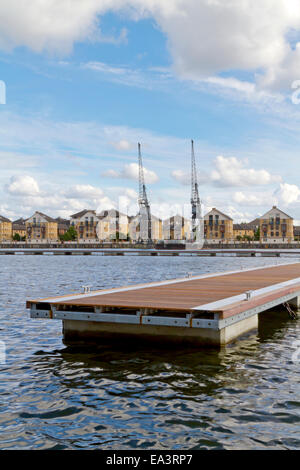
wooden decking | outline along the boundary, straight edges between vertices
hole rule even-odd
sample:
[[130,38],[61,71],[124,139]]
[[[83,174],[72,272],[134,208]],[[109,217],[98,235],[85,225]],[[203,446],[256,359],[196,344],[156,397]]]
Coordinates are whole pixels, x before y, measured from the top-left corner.
[[106,290],[73,294],[62,296],[27,301],[27,308],[31,308],[31,318],[44,318],[63,321],[64,338],[94,335],[121,337],[127,334],[130,338],[142,337],[170,341],[178,341],[185,340],[203,344],[221,345],[226,344],[244,333],[257,327],[259,313],[288,302],[299,308],[300,304],[300,262],[283,265],[206,275]]
[[[172,311],[190,311],[195,308],[211,303],[243,294],[247,291],[252,291],[300,278],[300,263],[268,267],[226,274],[216,274],[209,277],[201,277],[167,281],[155,284],[147,284],[114,289],[108,291],[98,291],[87,295],[81,294],[63,297],[43,299],[51,304],[56,304],[70,306],[78,306],[109,307],[135,309],[144,308]],[[29,303],[38,301],[29,301]]]

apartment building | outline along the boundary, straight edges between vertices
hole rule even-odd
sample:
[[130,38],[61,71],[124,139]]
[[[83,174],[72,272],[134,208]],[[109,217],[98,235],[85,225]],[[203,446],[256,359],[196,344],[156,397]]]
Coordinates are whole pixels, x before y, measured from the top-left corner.
[[123,240],[123,241],[128,239],[130,218],[125,214],[113,209],[102,211],[98,216],[99,221],[97,231],[98,238],[103,241],[116,240]]
[[177,214],[177,215],[171,217],[163,221],[162,226],[162,234],[164,240],[189,240],[191,235],[191,222],[187,219]]
[[300,226],[294,226],[294,241],[300,241]]
[[[147,220],[141,220],[140,215],[138,214],[132,218],[129,223],[129,235],[131,240],[136,241],[143,240],[147,240],[148,231],[147,224]],[[151,239],[154,241],[158,241],[163,239],[162,228],[162,220],[151,214]]]
[[0,215],[0,242],[9,241],[12,239],[12,223],[9,219],[5,217]]
[[240,238],[244,238],[249,237],[253,239],[255,234],[255,228],[248,223],[242,223],[238,224],[233,224],[233,237],[235,240],[239,240]]
[[233,239],[233,222],[232,218],[215,208],[214,208],[204,216],[204,239],[209,243],[216,243],[224,241],[228,241]]
[[37,210],[32,216],[25,221],[26,233],[26,241],[57,241],[58,237],[58,225],[56,220]]
[[70,216],[70,224],[74,227],[77,232],[79,241],[90,240],[97,240],[97,225],[99,220],[96,214],[96,210],[83,210]]
[[293,218],[275,206],[273,206],[272,209],[259,218],[260,222],[260,241],[267,243],[288,243],[292,241],[294,237],[293,228]]
[[70,222],[68,219],[64,219],[60,217],[58,217],[55,219],[58,225],[58,236],[60,237],[64,235],[68,230],[70,226]]
[[14,238],[15,235],[19,235],[20,239],[24,239],[24,236],[26,239],[26,229],[25,220],[22,218],[20,218],[15,221],[12,222],[12,237]]

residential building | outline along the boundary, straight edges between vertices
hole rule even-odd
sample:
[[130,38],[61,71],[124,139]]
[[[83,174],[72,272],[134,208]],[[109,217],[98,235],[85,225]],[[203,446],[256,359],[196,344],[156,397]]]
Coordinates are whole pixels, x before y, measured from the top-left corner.
[[288,243],[292,241],[294,237],[293,230],[293,218],[282,211],[275,206],[274,207],[258,219],[260,219],[260,241],[268,243],[278,243],[282,242],[284,243]]
[[233,238],[236,240],[242,238],[250,237],[252,239],[254,238],[255,232],[255,228],[249,223],[241,223],[239,224],[233,224]]
[[26,231],[26,241],[57,241],[58,237],[58,225],[56,220],[37,210],[32,216],[25,221]]
[[189,240],[191,235],[191,222],[187,219],[177,214],[177,215],[171,217],[163,221],[162,225],[163,239],[166,240]]
[[11,241],[12,237],[12,223],[9,219],[5,217],[0,215],[0,242],[9,241]]
[[25,220],[22,218],[21,218],[14,221],[12,223],[12,237],[14,238],[15,235],[18,234],[21,240],[22,239],[26,238],[26,229]]
[[300,241],[300,226],[294,226],[294,241]]
[[98,216],[99,221],[97,231],[98,238],[103,241],[116,240],[123,240],[123,241],[128,239],[130,218],[126,215],[114,209],[102,211]]
[[[138,213],[136,216],[132,217],[129,223],[129,233],[130,239],[134,241],[138,241],[142,239],[147,240],[147,230],[145,230],[145,226],[142,230],[142,234],[141,231],[140,217]],[[151,239],[154,241],[159,241],[163,239],[162,235],[162,220],[151,214]]]
[[58,225],[58,235],[59,237],[64,235],[68,230],[70,226],[70,222],[68,219],[64,219],[60,217],[58,217],[55,219]]
[[85,240],[97,240],[97,230],[98,218],[95,210],[87,210],[87,209],[79,212],[70,216],[70,224],[76,229],[78,236],[78,240],[84,241]]
[[215,208],[214,208],[204,216],[204,238],[207,242],[214,243],[232,240],[233,238],[233,222],[232,218],[225,214]]

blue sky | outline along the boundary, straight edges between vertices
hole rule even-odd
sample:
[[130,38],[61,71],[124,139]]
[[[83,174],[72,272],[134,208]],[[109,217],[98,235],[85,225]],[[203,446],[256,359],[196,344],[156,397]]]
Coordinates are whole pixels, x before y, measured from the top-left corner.
[[67,216],[84,208],[102,209],[117,206],[131,214],[136,211],[137,171],[137,142],[141,141],[148,190],[153,212],[163,218],[181,210],[188,216],[189,200],[190,139],[194,138],[201,195],[205,210],[216,207],[232,216],[237,221],[249,220],[265,212],[275,203],[300,221],[299,146],[300,109],[293,96],[292,82],[299,79],[300,49],[297,45],[300,28],[300,10],[296,2],[278,0],[269,14],[270,0],[263,0],[256,9],[246,0],[243,8],[234,0],[228,4],[217,0],[213,6],[208,0],[167,0],[162,4],[155,0],[102,0],[46,2],[19,0],[12,0],[10,6],[0,6],[0,79],[6,83],[6,104],[0,104],[0,214],[11,218],[26,217],[39,210],[53,216]]

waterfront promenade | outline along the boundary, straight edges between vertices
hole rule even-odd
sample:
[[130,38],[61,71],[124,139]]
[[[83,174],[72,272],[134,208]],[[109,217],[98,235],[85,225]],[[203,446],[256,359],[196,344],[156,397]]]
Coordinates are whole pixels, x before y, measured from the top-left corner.
[[214,248],[192,249],[168,249],[146,248],[108,248],[78,247],[62,247],[58,248],[46,247],[39,245],[35,247],[25,248],[16,247],[6,248],[0,248],[0,255],[72,255],[76,256],[81,255],[116,256],[204,256],[225,256],[248,257],[278,257],[285,256],[300,257],[300,248],[280,248],[276,247],[272,248]]

